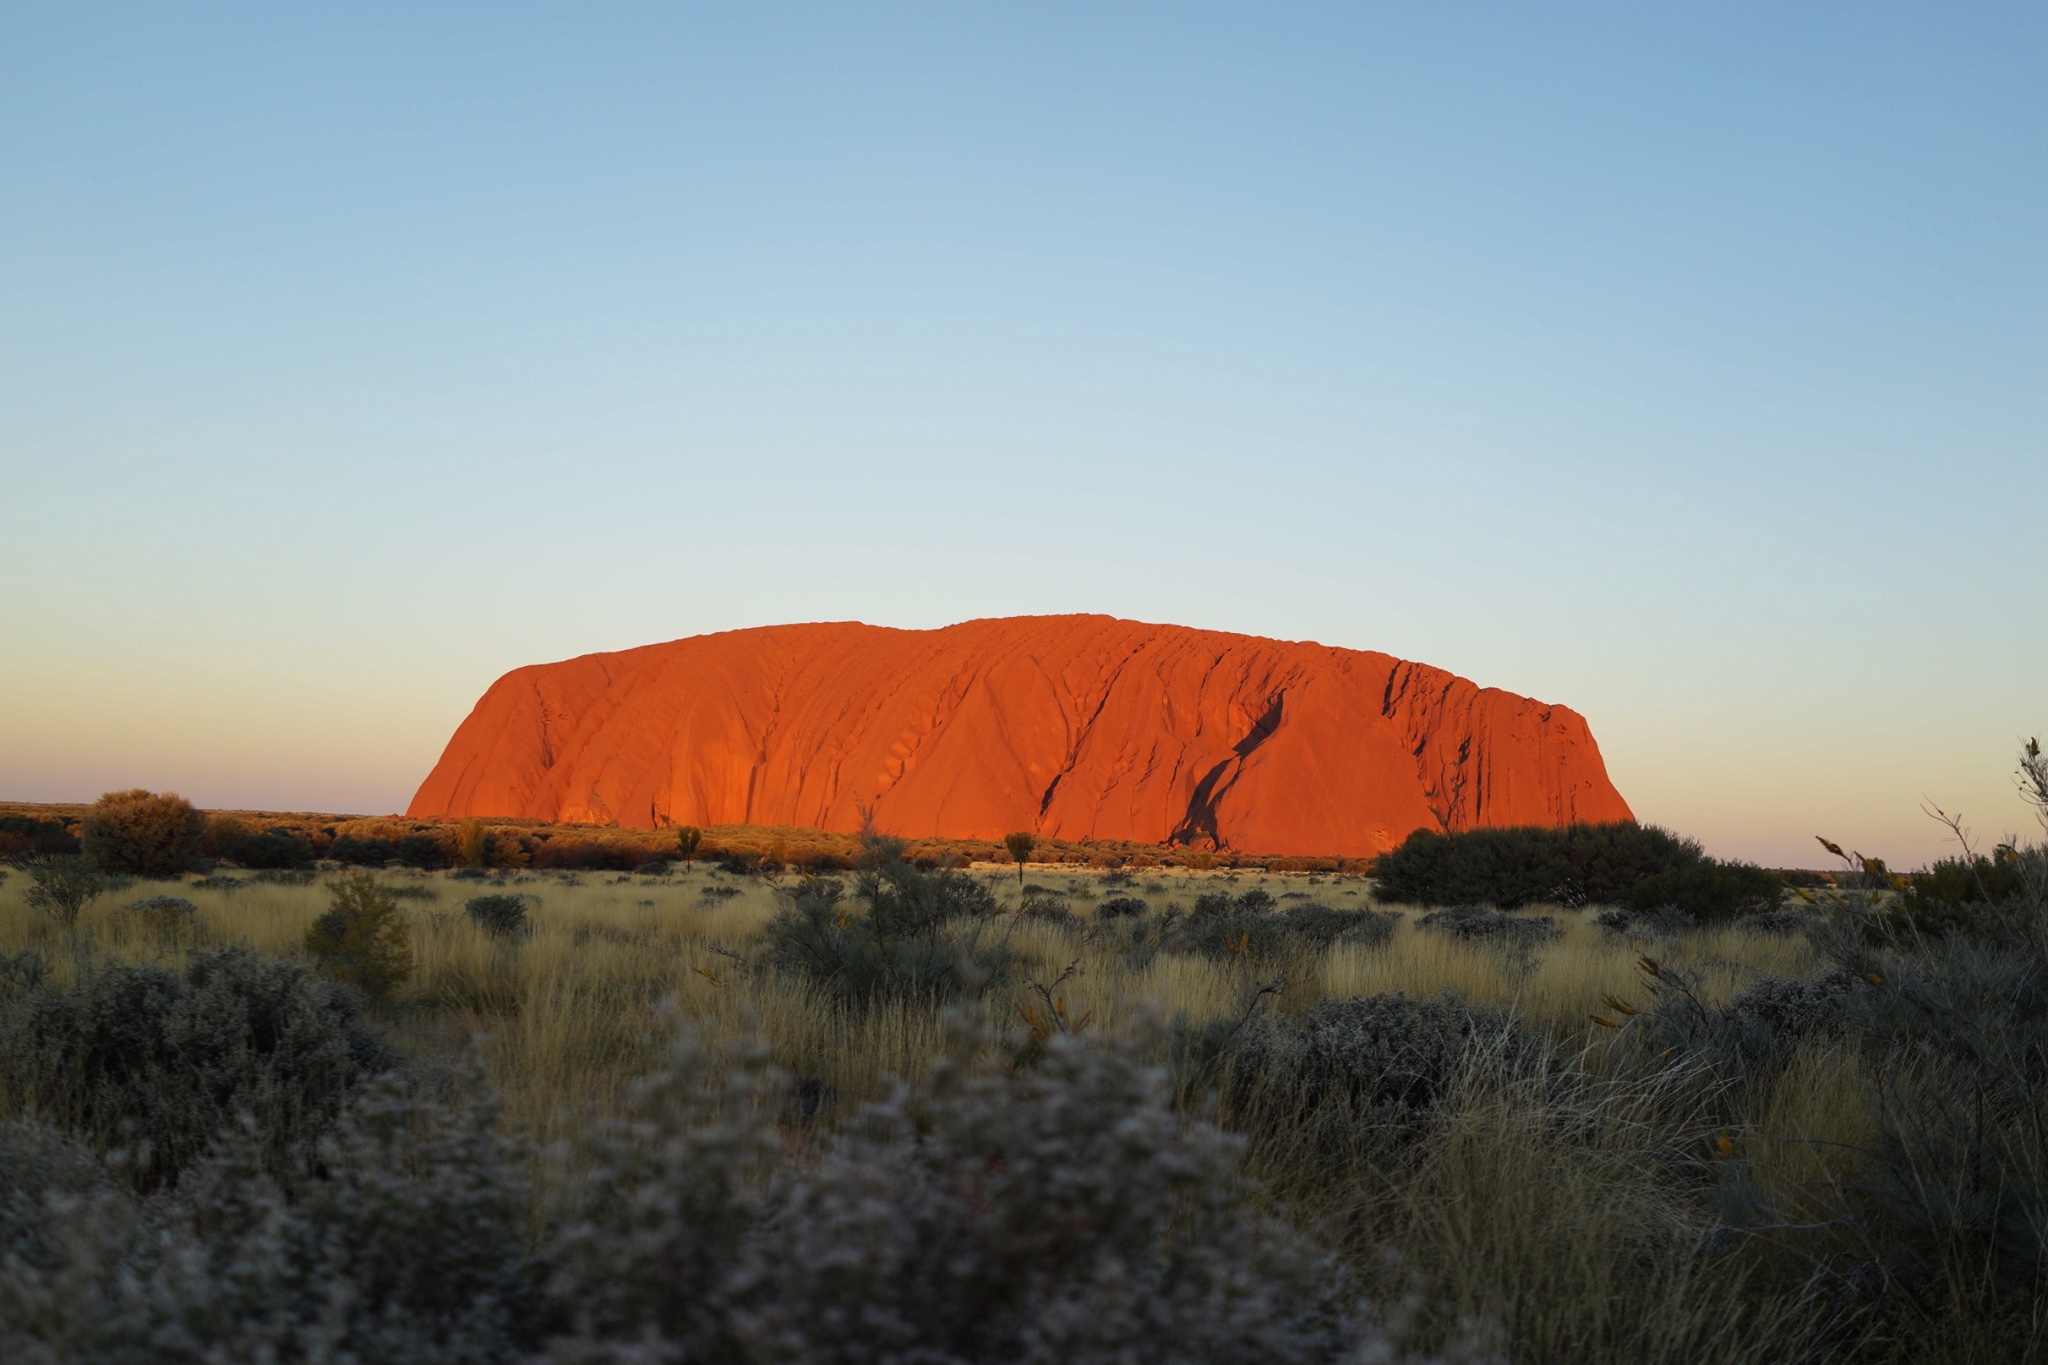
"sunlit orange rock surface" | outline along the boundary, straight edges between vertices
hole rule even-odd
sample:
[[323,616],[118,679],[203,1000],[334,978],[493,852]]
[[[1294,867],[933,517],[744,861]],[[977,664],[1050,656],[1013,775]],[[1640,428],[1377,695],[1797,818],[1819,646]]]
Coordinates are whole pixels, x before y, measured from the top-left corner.
[[1063,839],[1168,840],[1269,854],[1366,856],[1390,849],[1414,829],[1631,820],[1583,718],[1569,709],[1478,686],[1442,670],[1375,653],[1085,615],[978,620],[928,632],[843,623],[774,626],[713,634],[513,670],[493,684],[457,731],[408,808],[413,817],[505,816],[638,827],[754,823],[853,831],[869,808],[879,829],[906,837],[993,838],[1021,829]]

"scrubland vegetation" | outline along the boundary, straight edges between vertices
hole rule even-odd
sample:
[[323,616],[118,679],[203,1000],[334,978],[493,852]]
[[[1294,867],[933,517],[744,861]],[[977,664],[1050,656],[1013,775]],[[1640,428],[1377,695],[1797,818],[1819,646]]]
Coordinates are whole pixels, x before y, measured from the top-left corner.
[[[148,881],[52,850],[0,881],[0,1349],[6,1360],[729,1361],[1282,1361],[2025,1361],[2048,1351],[2048,853],[2009,845],[1906,877],[1846,854],[1840,885],[1783,893],[1664,834],[1613,832],[1419,839],[1383,865],[1384,876],[1061,865],[921,866],[902,844],[871,837],[850,870],[762,875],[742,858],[575,872],[478,864],[451,871],[227,868]],[[2048,763],[2030,751],[2021,772],[2048,814]]]
[[[249,870],[304,870],[322,861],[381,869],[393,863],[421,871],[476,867],[508,870],[633,871],[653,862],[708,859],[734,870],[847,871],[856,866],[862,852],[856,835],[788,827],[735,825],[638,830],[504,818],[460,820],[246,812],[198,813],[178,798],[115,792],[96,806],[0,805],[0,859],[80,853],[88,820],[125,830],[122,857],[171,857],[171,867],[203,872],[222,859]],[[1197,869],[1249,867],[1291,871],[1363,872],[1367,860],[1335,857],[1272,857],[1239,851],[1029,836],[1032,862],[1114,869],[1176,866]],[[1003,841],[930,838],[908,841],[906,856],[921,864],[1015,859]]]

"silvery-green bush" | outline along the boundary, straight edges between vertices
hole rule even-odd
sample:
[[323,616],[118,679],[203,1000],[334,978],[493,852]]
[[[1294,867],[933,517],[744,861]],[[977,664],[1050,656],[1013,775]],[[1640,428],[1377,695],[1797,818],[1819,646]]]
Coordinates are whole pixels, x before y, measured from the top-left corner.
[[301,965],[234,947],[196,952],[181,973],[148,964],[92,966],[71,987],[51,988],[40,974],[0,990],[0,1081],[18,1109],[77,1135],[103,1150],[121,1149],[126,1177],[146,1189],[173,1179],[245,1115],[255,1121],[268,1159],[277,1164],[316,1141],[339,1114],[350,1086],[396,1062],[393,1053],[361,1022],[362,1002],[352,991],[319,979]]
[[41,1125],[13,1124],[0,1134],[0,1359],[28,1365],[204,1365],[227,1361],[372,1361],[398,1365],[478,1365],[515,1360],[541,1336],[545,1307],[538,1268],[524,1252],[525,1195],[484,1103],[429,1103],[393,1076],[367,1086],[320,1144],[281,1181],[267,1172],[255,1133],[221,1144],[173,1188],[143,1197],[106,1176],[83,1145]]
[[1126,1050],[1055,1037],[1035,1067],[1014,1073],[960,1056],[941,1065],[925,1086],[868,1108],[808,1161],[780,1164],[770,1113],[779,1087],[758,1056],[727,1059],[723,1082],[703,1051],[690,1047],[641,1090],[635,1113],[594,1135],[582,1210],[557,1244],[556,1299],[575,1325],[549,1348],[556,1362],[930,1362],[1358,1361],[1397,1358],[1336,1260],[1300,1233],[1262,1213],[1238,1168],[1240,1140],[1172,1111],[1167,1076]]
[[430,1365],[903,1362],[1390,1362],[1403,1358],[1339,1261],[1302,1232],[1269,1216],[1240,1170],[1241,1140],[1173,1110],[1167,1076],[1130,1047],[1055,1036],[1028,1070],[986,1060],[990,1039],[960,1025],[953,1053],[920,1088],[904,1088],[793,1158],[773,1122],[788,1089],[756,1042],[716,1057],[686,1035],[671,1065],[643,1080],[622,1117],[590,1123],[576,1151],[573,1214],[529,1250],[520,1165],[473,1086],[444,1094],[397,1072],[360,1085],[318,1143],[277,1173],[254,1120],[233,1129],[173,1183],[142,1195],[111,1158],[48,1125],[0,1126],[0,1359],[32,1365],[332,1361]]
[[845,1004],[860,1008],[888,1002],[940,1003],[999,979],[1008,964],[1004,946],[981,933],[997,909],[986,883],[954,870],[925,871],[902,860],[900,847],[886,840],[871,840],[872,863],[856,878],[853,901],[846,900],[840,879],[810,877],[782,896],[783,910],[768,924],[766,934],[776,967],[806,979]]
[[1228,1111],[1260,1126],[1278,1126],[1290,1141],[1331,1147],[1333,1156],[1375,1137],[1400,1142],[1418,1135],[1432,1105],[1472,1067],[1501,1079],[1526,1079],[1561,1069],[1548,1046],[1509,1011],[1471,1004],[1449,993],[1433,998],[1392,993],[1319,1001],[1298,1018],[1270,1012],[1253,1014],[1230,1042],[1224,1066],[1224,1097]]
[[1765,1027],[1773,1038],[1791,1039],[1818,1034],[1840,1032],[1844,1024],[1844,1003],[1860,983],[1846,972],[1834,971],[1814,978],[1794,978],[1768,975],[1757,978],[1727,1001],[1726,1012],[1736,1021]]

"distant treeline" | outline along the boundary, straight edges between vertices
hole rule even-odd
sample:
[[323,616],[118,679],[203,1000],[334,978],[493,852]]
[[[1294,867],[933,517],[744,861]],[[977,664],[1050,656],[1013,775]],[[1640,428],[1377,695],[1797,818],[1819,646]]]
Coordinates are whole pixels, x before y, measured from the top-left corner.
[[[93,807],[7,806],[0,818],[0,860],[80,853],[89,824],[102,829],[98,861],[120,871],[163,875],[225,863],[253,869],[299,870],[323,861],[370,867],[395,865],[428,870],[466,867],[628,871],[685,860],[715,861],[738,870],[851,870],[860,855],[860,836],[790,827],[739,825],[639,830],[512,819],[451,821],[259,812],[198,812],[174,795],[110,793]],[[1370,864],[1363,858],[1276,856],[1116,841],[1070,841],[1038,837],[1030,856],[1032,862],[1108,868],[1187,867],[1362,874]],[[906,860],[926,868],[1011,859],[1000,840],[913,839],[906,841]]]
[[[178,796],[138,791],[109,793],[92,807],[0,806],[0,862],[83,854],[104,871],[164,877],[226,865],[260,870],[309,870],[321,863],[368,867],[650,871],[681,861],[711,861],[738,872],[851,870],[861,857],[860,835],[798,828],[737,825],[640,830],[510,819],[439,820],[199,811]],[[1188,867],[1371,875],[1382,901],[1428,905],[1485,904],[1507,909],[1533,904],[1625,906],[1641,910],[1675,908],[1707,920],[1770,907],[1785,888],[1826,886],[1835,878],[1826,872],[1775,872],[1706,857],[1698,844],[1654,827],[1622,824],[1488,829],[1449,834],[1420,830],[1379,860],[1277,856],[1111,841],[1032,840],[1030,862],[1111,868]],[[926,869],[1012,860],[999,840],[906,840],[905,861]],[[1977,895],[1987,869],[1941,863],[1900,880],[1919,902]]]

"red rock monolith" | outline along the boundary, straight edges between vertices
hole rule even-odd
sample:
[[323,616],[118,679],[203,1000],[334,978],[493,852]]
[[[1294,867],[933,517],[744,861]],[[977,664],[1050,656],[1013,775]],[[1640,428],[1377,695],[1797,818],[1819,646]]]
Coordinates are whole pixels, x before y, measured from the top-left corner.
[[1581,715],[1382,654],[1087,615],[985,619],[925,632],[847,623],[784,625],[719,633],[513,670],[492,685],[458,729],[407,810],[412,817],[518,817],[641,828],[746,823],[854,831],[869,810],[878,829],[906,837],[995,839],[1020,829],[1054,838],[1181,842],[1267,854],[1374,856],[1415,830],[1631,820]]

